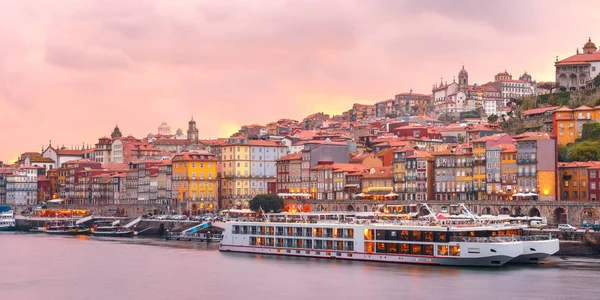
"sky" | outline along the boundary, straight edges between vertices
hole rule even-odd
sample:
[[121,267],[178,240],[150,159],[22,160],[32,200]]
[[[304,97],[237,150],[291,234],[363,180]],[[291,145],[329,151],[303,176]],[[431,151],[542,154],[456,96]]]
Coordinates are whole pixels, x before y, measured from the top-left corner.
[[464,64],[470,83],[485,83],[505,69],[516,77],[526,71],[537,81],[554,81],[554,61],[574,54],[589,38],[600,43],[600,33],[594,13],[600,10],[599,1],[507,0],[498,1],[358,0],[208,0],[204,1],[120,0],[0,0],[0,126],[3,138],[0,144],[0,159],[10,163],[25,151],[39,151],[50,142],[68,147],[97,142],[98,137],[109,136],[117,123],[124,135],[145,136],[165,121],[174,129],[185,128],[193,115],[202,138],[227,137],[244,124],[263,124],[283,118],[301,119],[314,112],[337,114],[349,109],[353,103],[372,104],[409,90],[429,94],[434,83],[452,80]]

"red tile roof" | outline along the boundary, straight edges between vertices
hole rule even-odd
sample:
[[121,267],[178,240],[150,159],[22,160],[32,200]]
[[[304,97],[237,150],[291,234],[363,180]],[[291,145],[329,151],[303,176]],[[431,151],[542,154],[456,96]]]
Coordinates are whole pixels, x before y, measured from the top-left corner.
[[522,112],[522,115],[526,116],[527,115],[535,115],[544,113],[549,111],[553,111],[559,108],[557,107],[559,106],[549,106],[551,107],[546,107],[538,108],[527,110]]
[[597,51],[591,54],[577,54],[567,58],[559,61],[554,64],[556,65],[562,65],[583,64],[588,64],[589,62],[596,61],[600,61],[600,51]]

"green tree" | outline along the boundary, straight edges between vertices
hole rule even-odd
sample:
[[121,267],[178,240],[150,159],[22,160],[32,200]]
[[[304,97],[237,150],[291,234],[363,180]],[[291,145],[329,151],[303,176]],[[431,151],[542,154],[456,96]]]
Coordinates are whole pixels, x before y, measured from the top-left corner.
[[522,102],[521,106],[522,110],[523,111],[535,108],[535,101],[531,98],[529,97],[525,97]]
[[267,213],[272,212],[278,213],[282,211],[284,207],[284,200],[280,197],[274,194],[262,194],[256,196],[252,198],[249,202],[250,209],[256,212],[259,212],[261,208]]
[[600,87],[600,74],[599,74],[594,78],[593,83],[594,81],[594,86],[596,87]]
[[457,137],[457,141],[460,143],[463,143],[465,141],[465,137],[459,134]]
[[559,103],[558,99],[553,95],[555,94],[550,94],[550,97],[549,95],[547,101],[548,105],[553,106],[557,106]]
[[487,117],[489,118],[487,118],[489,123],[496,123],[498,120],[498,116],[494,114],[491,115]]
[[561,162],[570,162],[568,155],[569,148],[565,145],[559,145],[558,148],[558,161]]
[[598,160],[599,154],[598,152],[600,145],[599,141],[583,141],[570,145],[568,153],[568,159],[571,161],[594,161]]
[[587,124],[583,124],[582,133],[582,140],[600,140],[600,123],[585,123]]

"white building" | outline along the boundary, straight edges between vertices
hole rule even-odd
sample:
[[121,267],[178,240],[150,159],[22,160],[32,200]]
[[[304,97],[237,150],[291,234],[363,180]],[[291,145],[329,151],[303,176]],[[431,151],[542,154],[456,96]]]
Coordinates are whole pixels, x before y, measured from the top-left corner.
[[558,57],[555,63],[556,83],[559,88],[564,91],[569,90],[584,89],[600,72],[600,52],[590,38],[583,48],[583,52],[581,54],[578,49],[575,55],[559,61]]
[[37,185],[38,167],[24,167],[16,170],[13,173],[6,176],[6,203],[14,205],[34,205],[37,201]]

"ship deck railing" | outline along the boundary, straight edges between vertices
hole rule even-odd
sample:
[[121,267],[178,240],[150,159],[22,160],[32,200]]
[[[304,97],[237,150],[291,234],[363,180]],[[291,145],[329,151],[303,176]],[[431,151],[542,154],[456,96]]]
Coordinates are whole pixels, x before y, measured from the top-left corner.
[[186,232],[187,233],[177,232],[168,232],[166,235],[166,239],[169,240],[176,240],[199,241],[220,241],[223,239],[223,235],[221,234],[196,233],[192,233]]

